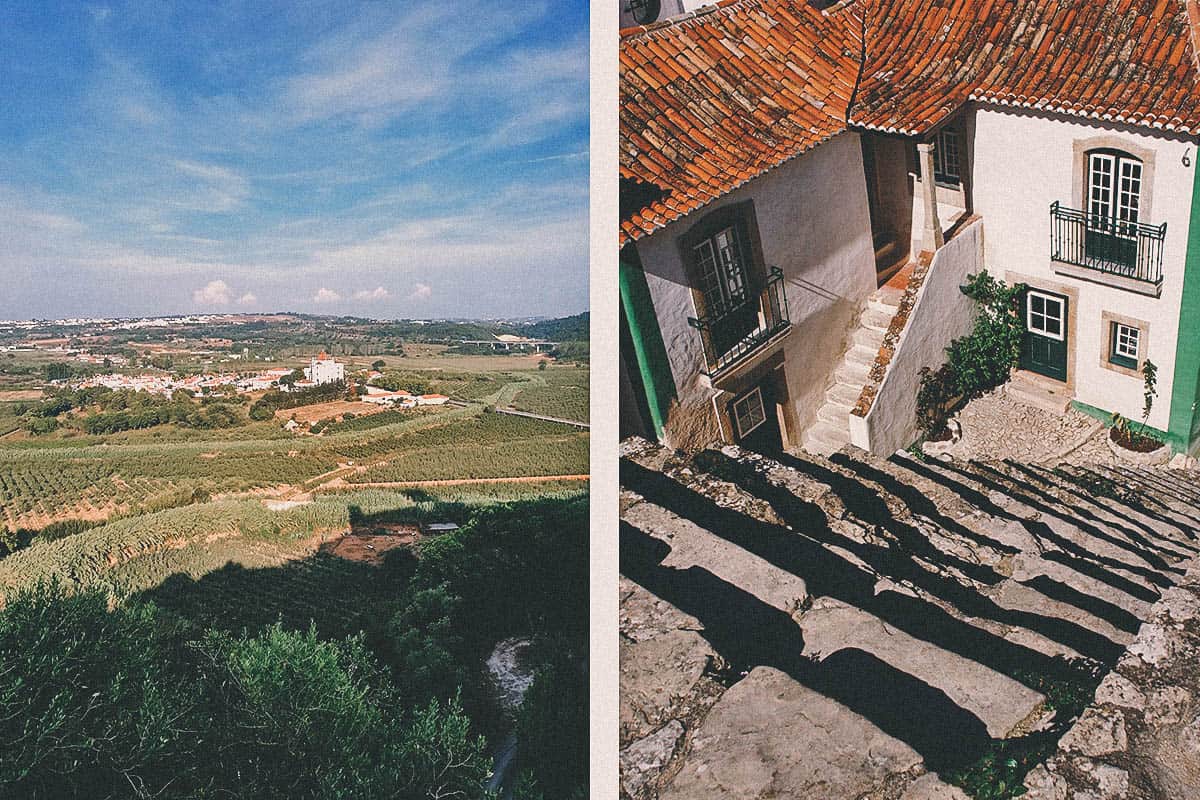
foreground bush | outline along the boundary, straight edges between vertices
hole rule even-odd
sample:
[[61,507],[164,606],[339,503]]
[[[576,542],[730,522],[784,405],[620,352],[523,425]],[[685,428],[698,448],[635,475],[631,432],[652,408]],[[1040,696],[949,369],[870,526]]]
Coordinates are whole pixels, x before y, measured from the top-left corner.
[[410,711],[397,702],[396,689],[358,639],[321,642],[313,632],[288,632],[277,625],[252,638],[210,633],[198,642],[177,637],[152,605],[108,610],[103,594],[91,590],[70,597],[58,585],[44,585],[12,597],[0,620],[0,796],[31,798],[356,798],[481,798],[490,760],[457,701],[428,704]]

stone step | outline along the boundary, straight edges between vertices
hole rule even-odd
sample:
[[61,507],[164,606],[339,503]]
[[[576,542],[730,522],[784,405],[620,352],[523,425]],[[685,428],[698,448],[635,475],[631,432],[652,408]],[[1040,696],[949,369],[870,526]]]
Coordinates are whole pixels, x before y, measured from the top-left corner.
[[868,309],[885,313],[890,316],[895,314],[899,309],[903,291],[896,288],[885,286],[869,296],[867,305]]
[[855,386],[851,384],[842,382],[836,382],[827,390],[825,396],[827,402],[842,406],[849,408],[853,408],[858,402],[862,389],[861,385]]
[[868,376],[870,362],[864,363],[858,363],[847,361],[843,361],[839,367],[835,370],[835,381],[857,386],[860,388],[866,383]]
[[665,566],[683,570],[697,566],[750,593],[765,603],[790,615],[803,606],[808,596],[804,580],[773,565],[764,559],[671,512],[628,491],[623,491],[621,501],[623,509],[622,520],[670,547],[670,553],[661,563]]
[[867,369],[874,363],[878,353],[878,348],[872,348],[855,344],[846,353],[844,357],[844,362],[849,364],[860,365]]
[[836,452],[849,443],[850,439],[848,428],[844,429],[825,421],[819,421],[806,431],[802,447],[807,451],[819,455],[827,455]]
[[876,353],[882,345],[885,331],[861,326],[854,331],[851,340],[853,346],[866,348]]
[[1065,384],[1032,378],[1022,373],[1018,373],[1004,386],[1005,396],[1035,408],[1056,414],[1063,414],[1070,407],[1071,393]]
[[[1161,468],[1089,467],[1088,471],[1145,496],[1141,509],[1081,486],[1083,467],[1064,467],[1064,472],[1007,463],[919,462],[903,452],[884,460],[844,447],[849,434],[841,420],[858,397],[856,386],[834,384],[804,440],[808,454],[772,458],[730,445],[689,458],[649,445],[621,449],[674,486],[700,494],[672,494],[640,472],[625,477],[646,487],[646,499],[626,489],[621,500],[623,520],[665,547],[660,575],[650,574],[669,603],[680,601],[717,653],[733,662],[745,677],[728,689],[688,734],[688,747],[659,797],[818,796],[850,800],[906,773],[910,782],[933,740],[944,748],[1026,734],[1045,700],[1026,675],[1056,678],[1052,658],[1086,656],[1113,664],[1166,587],[1176,582],[1175,565],[1200,550],[1194,526],[1200,528],[1200,490],[1189,475]],[[822,741],[853,742],[880,750],[831,753],[794,745],[803,730]],[[952,723],[944,727],[922,723],[941,714]]]
[[817,415],[818,420],[824,421],[841,428],[849,429],[849,419],[851,408],[837,403],[827,402],[822,405],[818,410]]
[[1045,700],[1043,695],[1006,676],[969,659],[912,636],[855,607],[827,598],[818,598],[800,620],[804,638],[804,654],[818,662],[840,651],[850,648],[866,651],[895,668],[945,693],[955,704],[983,721],[991,737],[1004,738]]
[[883,311],[873,308],[869,308],[860,318],[860,327],[862,327],[882,333],[886,332],[894,314]]

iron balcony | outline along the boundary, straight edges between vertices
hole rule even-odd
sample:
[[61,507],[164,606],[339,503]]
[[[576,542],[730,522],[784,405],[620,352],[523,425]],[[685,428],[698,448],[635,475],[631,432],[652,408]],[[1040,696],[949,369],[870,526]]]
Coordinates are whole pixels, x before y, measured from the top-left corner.
[[1152,288],[1155,295],[1161,290],[1163,250],[1167,223],[1156,226],[1106,217],[1064,207],[1057,201],[1051,205],[1051,260],[1083,268],[1116,278],[1114,285],[1127,285],[1126,281]]
[[712,377],[725,372],[755,355],[765,345],[790,327],[783,271],[777,267],[771,267],[765,284],[757,295],[748,294],[739,301],[698,318],[689,318],[689,324],[699,331],[707,365],[707,375]]

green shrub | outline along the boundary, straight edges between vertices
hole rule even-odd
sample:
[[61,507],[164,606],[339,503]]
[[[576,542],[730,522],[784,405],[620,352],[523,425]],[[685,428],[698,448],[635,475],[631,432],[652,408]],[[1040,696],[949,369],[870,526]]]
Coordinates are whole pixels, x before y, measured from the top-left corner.
[[1009,288],[1004,281],[993,278],[985,270],[970,276],[962,291],[977,303],[978,309],[972,333],[954,340],[948,348],[948,361],[955,374],[957,392],[968,398],[974,398],[1007,381],[1012,369],[1018,363],[1024,327],[1019,311],[1020,299],[1026,289],[1022,283]]

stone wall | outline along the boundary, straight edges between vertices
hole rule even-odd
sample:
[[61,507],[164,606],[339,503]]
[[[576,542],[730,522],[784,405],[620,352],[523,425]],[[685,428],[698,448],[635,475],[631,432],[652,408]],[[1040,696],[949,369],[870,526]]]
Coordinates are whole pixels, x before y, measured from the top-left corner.
[[910,313],[906,327],[897,341],[886,373],[865,416],[850,415],[851,443],[875,454],[886,455],[910,444],[917,437],[916,399],[920,381],[920,370],[925,367],[936,368],[946,361],[944,350],[952,339],[969,333],[974,316],[974,303],[959,290],[968,275],[983,269],[983,221],[978,219],[959,232],[936,253]]
[[1200,798],[1200,559],[1193,559],[1183,579],[1156,603],[1148,620],[1142,624],[1136,639],[1095,692],[1094,702],[1060,741],[1057,753],[1027,776],[1028,800],[1090,800]]

